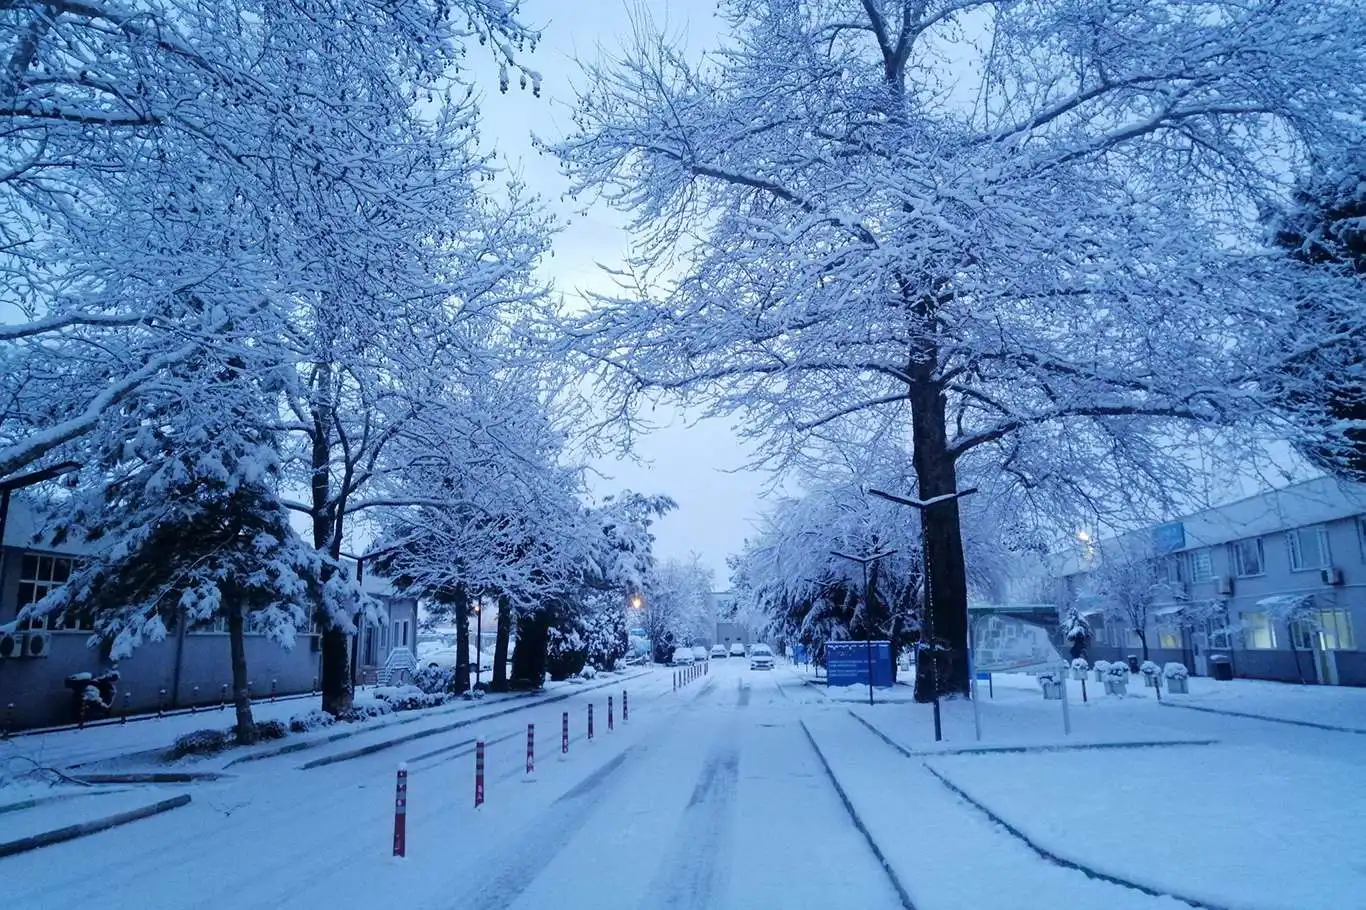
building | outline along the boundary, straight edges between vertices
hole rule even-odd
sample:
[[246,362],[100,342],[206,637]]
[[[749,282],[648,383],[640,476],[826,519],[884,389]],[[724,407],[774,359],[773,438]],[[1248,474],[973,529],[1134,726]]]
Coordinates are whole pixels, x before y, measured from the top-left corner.
[[1093,659],[1117,660],[1140,652],[1140,638],[1109,610],[1096,590],[1106,567],[1139,554],[1151,571],[1151,604],[1147,607],[1145,628],[1151,660],[1183,662],[1196,675],[1209,675],[1211,655],[1227,655],[1235,675],[1250,678],[1366,686],[1366,655],[1359,648],[1358,635],[1366,631],[1366,485],[1322,477],[1196,513],[1141,531],[1084,546],[1055,566],[1059,602],[1077,605],[1091,622],[1096,637],[1088,655]]
[[[372,684],[379,682],[385,668],[397,661],[405,673],[417,664],[418,602],[416,596],[400,594],[387,579],[368,574],[362,576],[362,589],[376,605],[377,616],[360,623],[360,634],[353,650],[353,684]],[[397,677],[390,676],[385,682],[402,682],[401,673]]]
[[[92,551],[79,544],[52,545],[24,497],[12,498],[0,542],[0,729],[19,729],[76,722],[75,697],[64,681],[70,675],[86,672],[96,675],[115,667],[120,674],[113,711],[137,713],[200,706],[216,706],[231,697],[231,671],[228,638],[224,620],[196,629],[172,622],[163,641],[144,644],[125,660],[111,661],[108,646],[90,642],[93,623],[89,616],[67,614],[20,625],[17,612],[65,582],[77,561]],[[320,637],[310,631],[297,635],[293,649],[285,649],[258,633],[246,635],[246,658],[253,698],[316,691],[320,676]],[[367,585],[381,604],[384,620],[367,628],[362,647],[377,667],[383,665],[395,641],[415,644],[416,606],[414,599],[399,597],[378,580]]]

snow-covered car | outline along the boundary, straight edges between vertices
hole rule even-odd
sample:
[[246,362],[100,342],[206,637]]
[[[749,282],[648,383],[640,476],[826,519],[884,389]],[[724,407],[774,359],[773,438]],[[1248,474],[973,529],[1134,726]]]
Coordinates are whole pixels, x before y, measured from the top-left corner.
[[695,661],[695,657],[690,647],[680,646],[674,649],[672,664],[676,666],[681,666],[692,665]]
[[735,657],[743,657],[746,655],[745,646],[739,642],[735,642],[730,646],[729,651],[730,656]]
[[710,658],[717,659],[722,659],[727,657],[727,650],[725,646],[721,644],[715,644],[710,650]]
[[709,658],[708,652],[706,648],[701,646],[694,646],[692,649],[695,661],[700,662],[706,662]]
[[766,669],[771,671],[775,665],[774,653],[764,644],[755,644],[749,648],[750,670]]

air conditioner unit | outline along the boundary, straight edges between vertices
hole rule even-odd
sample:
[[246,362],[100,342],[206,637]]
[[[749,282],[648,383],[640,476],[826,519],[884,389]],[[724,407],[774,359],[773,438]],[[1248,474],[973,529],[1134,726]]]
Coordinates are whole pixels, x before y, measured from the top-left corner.
[[1343,575],[1341,569],[1337,567],[1328,567],[1321,570],[1321,580],[1323,584],[1332,586],[1343,585]]
[[22,656],[26,633],[6,633],[0,633],[0,659],[16,658]]
[[35,631],[28,632],[23,643],[22,656],[32,658],[45,658],[50,656],[51,644],[51,634],[46,631]]
[[1231,577],[1227,576],[1219,576],[1215,578],[1215,590],[1218,595],[1231,595],[1233,592],[1233,581]]

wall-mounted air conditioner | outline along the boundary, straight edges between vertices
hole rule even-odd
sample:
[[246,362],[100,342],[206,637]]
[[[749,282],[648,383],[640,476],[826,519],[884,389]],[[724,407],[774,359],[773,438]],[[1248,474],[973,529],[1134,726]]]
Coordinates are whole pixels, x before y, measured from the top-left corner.
[[1328,585],[1335,586],[1343,584],[1343,574],[1341,569],[1335,566],[1325,568],[1321,570],[1321,580],[1323,584]]
[[1233,581],[1231,577],[1227,576],[1217,576],[1214,580],[1216,593],[1220,595],[1228,596],[1233,594]]
[[0,659],[16,658],[22,656],[25,633],[11,633],[5,632],[0,634]]
[[22,656],[29,658],[45,658],[50,656],[51,644],[51,634],[46,631],[35,630],[27,633],[23,643]]

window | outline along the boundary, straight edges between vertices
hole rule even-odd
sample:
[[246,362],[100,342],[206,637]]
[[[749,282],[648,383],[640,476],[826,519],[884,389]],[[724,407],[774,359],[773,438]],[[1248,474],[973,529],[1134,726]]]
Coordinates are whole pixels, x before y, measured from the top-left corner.
[[[16,608],[21,609],[38,601],[67,582],[73,570],[75,561],[68,557],[33,554],[25,554],[22,559]],[[93,630],[93,615],[88,611],[65,611],[26,621],[22,628],[84,631]]]
[[1189,555],[1189,561],[1190,581],[1195,582],[1201,582],[1211,580],[1214,576],[1210,549],[1194,550]]
[[1306,650],[1355,650],[1356,648],[1350,612],[1343,610],[1317,610],[1307,619],[1295,623],[1292,627],[1292,634],[1296,647]]
[[1321,526],[1293,530],[1287,533],[1289,543],[1291,568],[1295,571],[1302,571],[1323,568],[1330,565],[1327,531]]
[[1242,614],[1242,622],[1246,647],[1250,649],[1273,649],[1277,648],[1275,629],[1267,613],[1263,612],[1248,612]]
[[1169,649],[1180,649],[1183,647],[1181,634],[1179,630],[1173,629],[1163,629],[1159,631],[1159,647]]
[[393,623],[393,647],[408,647],[409,620],[405,620],[401,621],[395,620]]
[[1231,631],[1227,615],[1222,615],[1209,618],[1207,622],[1209,648],[1229,650],[1232,646]]
[[1160,571],[1165,580],[1171,584],[1179,584],[1185,579],[1182,565],[1183,559],[1183,554],[1174,554],[1164,558],[1161,563]]
[[1259,537],[1235,542],[1229,545],[1230,552],[1235,574],[1239,577],[1247,577],[1263,575],[1265,571],[1264,555],[1262,541]]

